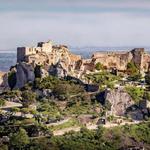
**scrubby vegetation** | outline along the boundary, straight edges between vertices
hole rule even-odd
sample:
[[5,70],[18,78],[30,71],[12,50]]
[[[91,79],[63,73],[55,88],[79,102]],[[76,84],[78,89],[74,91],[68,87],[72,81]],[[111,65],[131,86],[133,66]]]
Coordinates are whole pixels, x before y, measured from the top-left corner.
[[103,70],[104,68],[104,67],[99,61],[97,64],[96,62],[95,69],[98,70]]
[[[150,124],[149,122],[141,124],[137,125],[136,125],[117,127],[111,128],[106,130],[106,129],[100,126],[97,130],[89,130],[84,127],[83,128],[82,127],[80,132],[69,132],[62,136],[50,136],[38,138],[33,138],[29,136],[29,132],[31,133],[26,127],[22,128],[21,128],[16,132],[9,135],[10,139],[10,143],[9,144],[3,143],[0,144],[1,148],[3,147],[11,149],[14,148],[14,149],[35,150],[39,149],[39,150],[43,149],[44,150],[77,150],[75,149],[82,150],[113,150],[126,149],[131,146],[145,147],[145,149],[149,149],[150,139]],[[34,130],[36,128],[29,128]]]
[[127,85],[126,90],[128,93],[136,103],[140,101],[143,97],[144,95],[144,89],[140,88],[141,87],[128,86]]
[[92,74],[89,74],[85,76],[87,80],[92,82],[93,83],[100,85],[100,86],[105,85],[111,88],[113,88],[115,81],[116,83],[119,79],[120,81],[120,77],[112,74],[105,71],[101,72]]
[[[115,84],[120,83],[121,77],[106,71],[100,63],[97,63],[95,69],[100,72],[88,74],[85,75],[85,79],[100,88],[94,92],[87,92],[84,84],[83,83],[71,78],[58,78],[53,76],[49,76],[45,78],[40,78],[39,73],[40,66],[37,67],[35,71],[37,77],[34,83],[28,83],[23,88],[14,90],[8,90],[0,94],[0,107],[4,105],[5,101],[22,104],[18,106],[8,107],[7,113],[3,110],[0,111],[0,149],[13,149],[17,150],[21,149],[30,150],[74,150],[78,149],[85,150],[116,150],[125,149],[131,146],[144,146],[146,149],[150,144],[150,133],[149,131],[150,125],[149,121],[136,125],[128,125],[111,128],[105,128],[101,126],[97,129],[93,130],[89,130],[85,127],[96,127],[101,123],[98,122],[105,118],[110,124],[114,119],[114,115],[109,115],[106,117],[107,113],[111,110],[112,105],[107,99],[104,103],[96,97],[99,93],[103,93],[106,88],[113,89]],[[150,94],[148,89],[144,89],[140,87],[132,86],[127,85],[125,89],[134,101],[136,106],[138,107],[139,101],[145,99],[150,101]],[[129,76],[128,81],[133,81],[141,78],[138,73],[138,68],[131,63],[128,66],[128,70]],[[53,135],[56,131],[71,128],[77,128],[81,128],[81,132],[70,132],[60,136]]]

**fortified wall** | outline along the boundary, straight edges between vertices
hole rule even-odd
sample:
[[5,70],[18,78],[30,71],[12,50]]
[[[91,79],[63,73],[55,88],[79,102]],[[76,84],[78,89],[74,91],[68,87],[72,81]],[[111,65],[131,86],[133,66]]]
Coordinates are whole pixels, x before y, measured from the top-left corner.
[[150,58],[150,54],[146,53],[144,49],[145,48],[136,48],[132,50],[127,52],[108,52],[104,53],[98,52],[93,54],[92,57],[92,62],[95,64],[99,62],[106,68],[109,69],[113,68],[117,68],[118,70],[123,71],[127,69],[127,66],[128,62],[132,62],[136,64],[140,70],[141,71],[147,72],[149,68]]
[[17,62],[24,62],[35,65],[36,64],[43,65],[48,68],[52,65],[54,65],[61,62],[61,66],[68,72],[75,72],[75,70],[79,72],[79,73],[83,73],[87,71],[94,71],[95,69],[95,65],[99,62],[107,69],[109,69],[116,68],[117,70],[124,71],[128,68],[127,67],[128,62],[132,62],[136,64],[139,68],[141,72],[146,72],[149,70],[150,66],[150,54],[146,53],[143,48],[136,48],[130,51],[120,52],[98,52],[94,53],[90,59],[82,59],[81,56],[73,54],[69,51],[68,47],[64,45],[52,45],[52,41],[49,41],[45,43],[41,42],[37,44],[37,47],[19,47],[17,50]]
[[141,73],[146,72],[150,70],[150,54],[146,53],[143,48],[136,48],[130,51],[120,52],[98,52],[94,53],[90,59],[84,59],[79,55],[72,54],[69,50],[67,46],[63,45],[53,45],[51,41],[45,42],[47,43],[42,42],[38,43],[36,47],[19,47],[17,50],[17,65],[15,66],[14,67],[16,71],[16,83],[15,88],[19,88],[23,87],[26,83],[34,81],[37,74],[35,72],[35,68],[40,67],[36,65],[41,65],[40,70],[39,68],[38,72],[43,78],[49,74],[54,75],[60,77],[64,77],[68,75],[83,80],[86,73],[95,72],[95,66],[99,61],[106,69],[110,70],[115,68],[116,69],[120,71],[124,71],[127,69],[127,65],[130,61],[131,62],[135,63],[139,68],[141,72]]

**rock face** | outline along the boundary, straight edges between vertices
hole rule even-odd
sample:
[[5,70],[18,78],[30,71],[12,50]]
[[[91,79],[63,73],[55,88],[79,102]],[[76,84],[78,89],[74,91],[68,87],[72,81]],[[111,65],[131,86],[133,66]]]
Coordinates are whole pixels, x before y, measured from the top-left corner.
[[0,73],[0,85],[4,84],[3,83],[3,78],[5,74],[6,73],[0,72]]
[[57,65],[55,64],[60,63],[63,68],[70,74],[74,74],[74,70],[78,71],[77,76],[80,76],[80,73],[86,73],[86,71],[94,71],[96,63],[100,62],[105,68],[109,69],[116,68],[117,70],[124,71],[127,69],[127,65],[130,61],[134,63],[138,66],[141,71],[143,71],[147,72],[150,67],[150,56],[149,54],[144,52],[144,48],[136,48],[130,51],[120,52],[97,52],[92,55],[91,59],[82,59],[81,56],[70,53],[68,47],[64,45],[52,45],[52,41],[49,41],[45,43],[41,42],[37,44],[37,47],[32,47],[30,48],[26,47],[22,47],[17,49],[17,62],[25,62],[33,65],[37,65],[36,64],[45,66],[46,70],[52,65]]
[[123,116],[125,113],[127,108],[133,105],[134,103],[134,102],[128,93],[126,92],[122,89],[114,89],[112,90],[106,90],[105,93],[105,102],[108,101],[109,101],[111,105],[111,109],[110,114],[112,115]]
[[68,47],[64,45],[52,45],[52,44],[51,40],[47,42],[41,42],[37,44],[37,47],[19,47],[17,50],[17,63],[18,63],[16,68],[17,72],[17,82],[16,87],[22,87],[26,82],[35,80],[34,79],[34,75],[33,71],[37,65],[42,67],[43,70],[40,70],[42,78],[48,75],[48,73],[51,74],[55,75],[59,77],[64,77],[68,75],[77,78],[85,80],[84,79],[84,75],[87,73],[96,71],[95,70],[95,65],[99,62],[107,69],[111,69],[116,68],[116,70],[124,71],[127,69],[127,65],[130,61],[131,62],[135,63],[139,68],[142,73],[147,71],[150,70],[150,55],[147,53],[145,53],[143,48],[137,48],[127,52],[107,52],[103,53],[101,52],[97,52],[92,55],[91,59],[82,59],[81,56],[73,54],[69,51]]
[[69,71],[73,70],[75,65],[77,61],[81,59],[81,56],[70,53],[68,47],[64,45],[52,45],[52,42],[50,41],[44,44],[44,41],[42,45],[41,45],[38,43],[37,47],[31,48],[26,47],[18,48],[17,51],[17,62],[25,62],[34,65],[38,64],[39,65],[43,65],[47,70],[51,65],[55,65],[60,62],[61,62],[62,67],[67,71]]
[[55,65],[51,65],[49,70],[49,74],[52,75],[57,76],[59,78],[63,78],[67,76],[67,70],[64,69],[62,64],[60,63],[62,62],[59,62]]
[[110,69],[113,68],[117,68],[117,70],[119,70],[123,71],[127,69],[127,66],[128,62],[132,62],[136,64],[139,67],[140,71],[148,71],[149,67],[150,60],[150,56],[149,54],[144,52],[144,48],[137,48],[127,52],[102,52],[104,53],[98,52],[93,54],[92,58],[92,62],[95,64],[99,62],[103,64],[106,68]]
[[[53,42],[49,41],[45,43],[43,42],[41,42],[37,44],[37,47],[19,47],[17,50],[17,64],[15,68],[16,72],[16,79],[17,79],[15,88],[20,88],[24,86],[27,82],[33,82],[37,74],[41,77],[45,77],[49,75],[49,74],[54,75],[60,77],[64,77],[68,74],[74,71],[75,66],[80,59],[81,61],[81,56],[70,53],[67,46],[61,45],[52,45],[52,43]],[[39,68],[36,67],[39,66]],[[41,65],[41,69],[40,67]]]
[[6,89],[9,89],[8,80],[8,74],[3,72],[0,72],[0,90],[2,90],[2,91]]
[[33,82],[35,80],[34,67],[33,69],[32,65],[28,64],[21,62],[23,63],[18,63],[16,66],[16,84],[15,88],[21,88],[28,82]]

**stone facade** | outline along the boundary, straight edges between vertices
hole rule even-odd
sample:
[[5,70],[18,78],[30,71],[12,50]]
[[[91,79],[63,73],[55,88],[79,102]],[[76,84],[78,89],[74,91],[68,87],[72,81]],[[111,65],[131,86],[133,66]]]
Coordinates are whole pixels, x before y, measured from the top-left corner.
[[17,62],[19,62],[26,61],[26,57],[32,55],[36,55],[38,53],[42,52],[47,53],[51,53],[52,49],[52,43],[53,42],[49,41],[45,43],[43,42],[39,42],[37,45],[37,47],[18,47],[17,50]]
[[147,53],[145,53],[144,48],[136,48],[128,52],[102,52],[104,53],[98,52],[93,54],[92,58],[92,62],[95,64],[99,62],[104,65],[105,68],[109,69],[113,68],[117,68],[117,70],[123,71],[127,69],[127,66],[128,62],[132,62],[136,64],[139,67],[140,71],[148,71],[150,60],[150,55]]

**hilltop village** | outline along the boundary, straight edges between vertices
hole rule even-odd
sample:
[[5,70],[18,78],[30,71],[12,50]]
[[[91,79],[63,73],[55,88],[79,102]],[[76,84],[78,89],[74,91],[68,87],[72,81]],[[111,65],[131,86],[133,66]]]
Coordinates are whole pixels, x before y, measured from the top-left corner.
[[[9,72],[0,75],[1,76],[0,85],[1,83],[0,104],[0,145],[14,148],[15,149],[37,149],[41,144],[43,149],[48,149],[48,144],[55,149],[69,149],[69,140],[71,140],[72,149],[78,145],[80,148],[87,149],[87,145],[83,145],[79,142],[86,139],[82,138],[86,136],[87,140],[91,145],[90,149],[99,149],[98,144],[103,149],[130,149],[130,147],[140,149],[150,147],[150,132],[146,130],[150,127],[149,121],[150,113],[150,54],[145,52],[144,48],[136,48],[130,51],[112,52],[96,52],[92,54],[91,58],[83,59],[82,56],[71,53],[69,49],[66,45],[53,45],[52,41],[46,42],[39,42],[36,47],[17,47],[17,61],[15,66],[11,66]],[[74,137],[81,138],[81,141],[74,141]],[[45,146],[39,139],[44,138]],[[117,133],[112,129],[118,126]],[[108,128],[106,133],[103,128]],[[116,135],[122,131],[123,134]],[[112,136],[112,141],[110,141],[110,136]],[[22,140],[26,142],[17,142]],[[19,139],[18,137],[27,139]],[[106,137],[103,140],[102,136]],[[119,139],[123,142],[118,142]],[[145,141],[143,142],[143,137]]]

